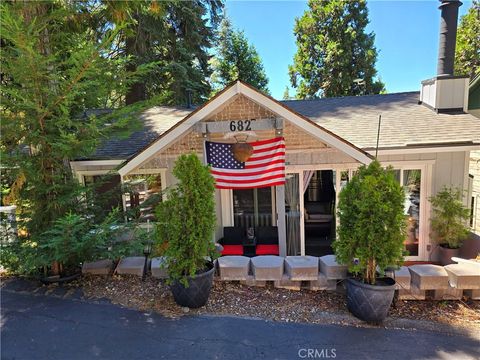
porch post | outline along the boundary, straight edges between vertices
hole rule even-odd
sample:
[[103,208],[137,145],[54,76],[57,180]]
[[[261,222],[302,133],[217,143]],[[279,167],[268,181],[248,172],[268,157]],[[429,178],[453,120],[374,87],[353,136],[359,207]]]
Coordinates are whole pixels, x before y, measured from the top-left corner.
[[285,185],[281,185],[276,187],[276,197],[277,219],[278,234],[279,244],[279,256],[285,257],[287,252],[286,237],[285,209]]

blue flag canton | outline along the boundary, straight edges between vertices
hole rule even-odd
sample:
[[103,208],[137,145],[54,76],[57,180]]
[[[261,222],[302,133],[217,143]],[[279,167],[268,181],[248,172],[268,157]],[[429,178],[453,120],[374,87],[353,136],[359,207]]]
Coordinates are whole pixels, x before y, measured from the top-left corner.
[[207,163],[215,168],[230,169],[242,169],[245,167],[245,163],[241,163],[234,158],[232,148],[232,144],[227,144],[211,142],[206,142]]

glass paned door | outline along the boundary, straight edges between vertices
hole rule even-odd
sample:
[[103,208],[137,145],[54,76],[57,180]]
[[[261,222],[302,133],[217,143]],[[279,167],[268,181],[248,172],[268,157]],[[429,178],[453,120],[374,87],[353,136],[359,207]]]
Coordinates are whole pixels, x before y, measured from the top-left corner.
[[407,224],[407,234],[405,242],[405,247],[408,252],[408,256],[419,256],[420,232],[420,215],[421,193],[421,170],[417,169],[412,169],[410,170],[403,170],[403,185],[405,193],[405,212]]
[[301,241],[302,243],[301,234],[302,231],[301,226],[301,219],[300,188],[300,173],[286,173],[285,196],[285,206],[286,228],[287,255],[301,255]]

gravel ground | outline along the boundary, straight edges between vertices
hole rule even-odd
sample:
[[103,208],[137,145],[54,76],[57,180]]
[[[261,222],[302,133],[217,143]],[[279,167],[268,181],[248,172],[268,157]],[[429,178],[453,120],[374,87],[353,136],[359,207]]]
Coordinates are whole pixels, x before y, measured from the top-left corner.
[[[189,314],[228,315],[260,318],[288,322],[300,322],[362,326],[368,326],[351,315],[346,308],[345,295],[335,292],[302,290],[296,291],[277,289],[268,284],[265,288],[245,286],[235,282],[215,282],[207,305],[199,309],[182,308],[176,305],[168,287],[164,282],[148,276],[144,281],[134,276],[121,276],[115,275],[110,277],[91,276],[82,278],[76,285],[82,286],[85,296],[89,298],[106,298],[117,304],[145,311],[154,311],[168,317],[177,317]],[[480,331],[480,301],[465,300],[461,301],[426,301],[397,301],[390,311],[389,317],[384,323],[384,327],[415,327],[422,323],[426,327],[439,330],[451,328]]]

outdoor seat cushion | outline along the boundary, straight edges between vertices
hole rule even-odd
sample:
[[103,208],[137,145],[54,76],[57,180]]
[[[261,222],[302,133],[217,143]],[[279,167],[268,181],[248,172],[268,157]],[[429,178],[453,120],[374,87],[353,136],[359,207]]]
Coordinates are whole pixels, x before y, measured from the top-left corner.
[[278,228],[275,226],[260,226],[255,229],[256,238],[257,244],[266,245],[278,245]]
[[224,245],[241,245],[246,237],[246,229],[243,227],[224,227],[224,237],[218,242]]
[[223,245],[223,249],[221,253],[222,256],[229,255],[243,255],[244,250],[242,245]]
[[279,246],[277,245],[273,245],[269,244],[271,245],[257,245],[256,248],[256,255],[279,255]]

